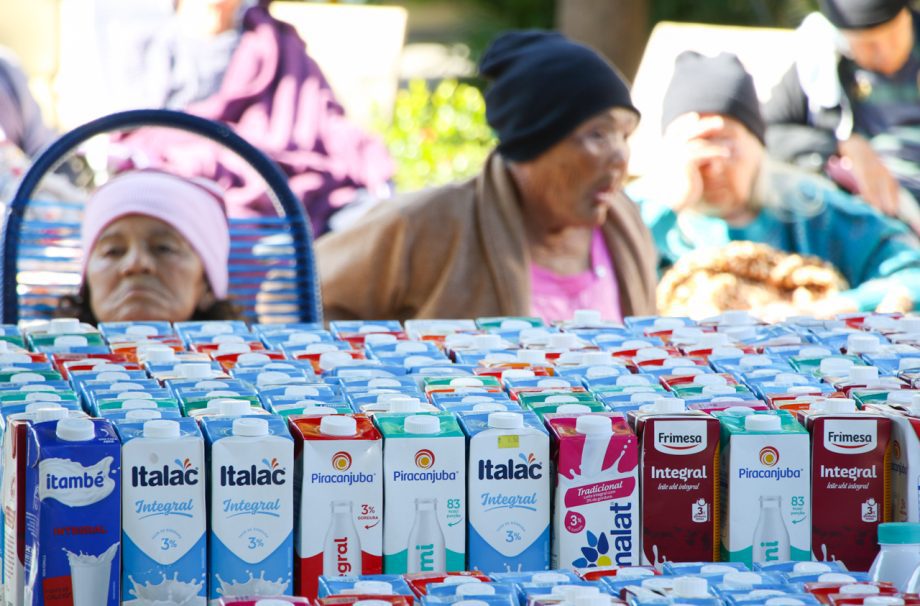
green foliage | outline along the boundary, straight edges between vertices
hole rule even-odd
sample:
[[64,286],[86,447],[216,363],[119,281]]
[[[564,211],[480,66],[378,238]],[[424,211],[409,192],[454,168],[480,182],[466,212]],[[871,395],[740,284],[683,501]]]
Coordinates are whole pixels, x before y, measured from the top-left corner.
[[398,191],[410,191],[464,179],[474,174],[481,168],[486,157],[496,144],[492,131],[485,120],[485,105],[481,92],[474,86],[451,80],[441,81],[432,92],[424,80],[414,80],[397,94],[391,124],[386,124],[381,120],[378,126],[397,165],[395,183]]
[[649,0],[652,24],[660,20],[741,25],[762,26],[795,27],[801,22],[802,18],[810,12],[818,9],[818,0],[725,0],[721,2],[702,2],[698,0]]

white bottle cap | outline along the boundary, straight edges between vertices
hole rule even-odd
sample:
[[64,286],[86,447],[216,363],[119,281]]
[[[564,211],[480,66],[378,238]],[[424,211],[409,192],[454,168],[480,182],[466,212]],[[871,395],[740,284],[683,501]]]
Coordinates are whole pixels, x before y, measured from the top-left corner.
[[822,574],[818,578],[818,582],[825,583],[836,583],[840,584],[857,583],[857,579],[850,575],[831,572]]
[[157,409],[157,404],[152,399],[146,398],[132,398],[121,401],[121,409],[125,410],[134,409]]
[[636,351],[635,360],[639,361],[662,360],[668,358],[669,356],[668,352],[662,348],[654,347],[647,347]]
[[[673,331],[681,328],[685,328],[685,322],[679,318],[660,317],[653,320],[652,328],[656,331],[664,331],[669,330]],[[692,327],[686,327],[687,329]]]
[[406,396],[400,394],[395,397],[387,398],[388,412],[397,413],[407,413],[420,412],[424,410],[421,400],[418,398]]
[[253,408],[250,402],[246,400],[233,399],[229,398],[221,398],[210,401],[209,408],[217,408],[219,416],[241,416],[249,414],[253,414]]
[[914,332],[920,332],[920,317],[912,316],[906,316],[901,318],[896,322],[899,332],[905,332],[909,333]]
[[622,370],[615,366],[591,366],[586,370],[585,376],[590,379],[595,379],[605,377],[614,377],[623,374]]
[[857,408],[855,400],[846,398],[828,398],[824,400],[824,412],[837,414],[842,413],[852,413],[857,411]]
[[320,354],[318,364],[321,369],[326,370],[330,370],[340,366],[352,364],[353,359],[347,352],[336,350],[338,351],[331,351]]
[[635,579],[655,576],[653,571],[646,568],[634,567],[630,568],[621,568],[617,570],[615,578],[620,580],[629,579]]
[[568,584],[554,585],[551,590],[551,594],[564,596],[562,597],[568,601],[580,596],[585,596],[595,594],[600,594],[600,588],[596,586],[572,585]]
[[712,332],[703,332],[690,347],[695,348],[711,348],[719,346],[728,345],[730,342],[728,335],[722,333]]
[[630,394],[630,403],[652,403],[662,398],[661,392],[653,392],[644,392],[634,393]]
[[63,406],[54,402],[50,401],[38,400],[40,401],[34,401],[27,404],[24,409],[25,412],[34,412],[39,410],[48,409],[57,409],[66,410]]
[[822,374],[829,375],[845,375],[854,364],[851,360],[843,358],[826,358],[821,360],[819,369]]
[[801,600],[793,598],[785,597],[774,597],[766,600],[764,604],[767,606],[805,606],[805,602]]
[[501,380],[504,381],[508,379],[523,378],[531,378],[535,377],[535,373],[531,370],[527,369],[522,369],[515,368],[506,370],[501,373]]
[[880,340],[876,336],[869,334],[853,334],[848,336],[846,348],[848,354],[859,354],[872,353],[878,350],[880,345]]
[[533,364],[544,364],[546,361],[546,355],[544,351],[532,349],[521,349],[516,352],[516,359],[522,362]]
[[479,378],[471,376],[464,376],[451,379],[449,383],[451,387],[481,387],[484,385],[483,381]]
[[49,321],[47,328],[47,334],[60,334],[78,332],[84,332],[81,328],[79,319],[75,318],[56,318]]
[[10,376],[10,382],[12,383],[19,384],[41,382],[45,382],[45,378],[40,374],[32,372],[20,372]]
[[547,340],[547,348],[553,350],[566,350],[573,349],[579,346],[580,340],[577,335],[570,333],[551,333]]
[[711,396],[735,394],[738,391],[729,385],[706,385],[701,390],[701,395],[713,395]]
[[470,583],[481,583],[482,581],[480,578],[468,575],[448,575],[443,579],[442,583],[450,585],[460,585]]
[[370,333],[365,336],[364,342],[366,346],[368,344],[377,345],[381,345],[397,343],[398,339],[395,335],[386,333]]
[[31,420],[35,423],[46,422],[44,421],[60,420],[69,417],[71,413],[69,410],[60,406],[54,406],[48,405],[33,411],[28,411],[32,414]]
[[334,343],[326,342],[315,342],[307,345],[307,346],[303,351],[303,353],[310,355],[320,354],[329,352],[340,351],[338,347]]
[[673,589],[673,585],[675,578],[671,577],[654,576],[649,578],[644,579],[641,583],[642,588],[663,593],[667,592]]
[[524,426],[524,419],[522,413],[508,412],[494,412],[489,414],[488,419],[488,427],[499,429],[522,429]]
[[736,588],[750,587],[761,584],[763,581],[761,575],[751,572],[740,572],[736,571],[724,575],[722,581],[727,587]]
[[659,397],[652,402],[651,412],[665,414],[686,412],[686,404],[684,399],[669,397]]
[[577,418],[575,426],[577,433],[588,435],[610,436],[613,432],[611,419],[605,416],[593,414],[585,414]]
[[730,310],[721,313],[717,318],[718,325],[728,325],[732,326],[747,325],[752,325],[757,324],[757,320],[748,312],[743,310]]
[[455,595],[459,596],[486,595],[495,595],[495,589],[492,585],[485,583],[470,583],[466,584],[463,584],[458,587]]
[[531,577],[531,582],[537,584],[551,584],[562,583],[568,581],[569,577],[562,573],[551,571],[542,571],[534,573]]
[[174,420],[168,420],[160,419],[158,420],[150,420],[144,423],[143,430],[143,437],[148,438],[168,438],[172,439],[180,437],[180,426],[178,422]]
[[767,598],[775,596],[785,596],[786,592],[778,590],[772,589],[756,589],[747,593],[747,597],[752,598]]
[[723,413],[730,416],[739,417],[745,417],[749,416],[754,415],[755,412],[753,408],[746,406],[731,406],[723,410]]
[[320,433],[327,435],[346,437],[344,436],[354,436],[357,432],[357,423],[355,418],[343,415],[330,415],[323,416],[320,422]]
[[127,421],[147,421],[162,418],[162,414],[159,410],[153,409],[133,409],[135,410],[130,410],[125,413],[124,418]]
[[729,381],[724,377],[718,374],[706,373],[696,375],[693,381],[693,384],[697,385],[718,386],[727,385]]
[[[22,363],[30,363],[32,359],[30,356],[20,353],[8,353],[0,355],[0,364],[4,365],[14,365]],[[3,345],[8,346],[9,344],[5,341],[0,341]]]
[[553,389],[560,388],[564,389],[569,388],[572,386],[570,382],[564,379],[554,378],[546,378],[537,380],[537,387],[544,389]]
[[66,417],[59,420],[56,427],[56,436],[61,440],[74,442],[92,440],[95,436],[95,425],[91,419]]
[[490,401],[485,402],[480,402],[476,403],[472,406],[472,410],[476,412],[494,412],[507,411],[508,407],[504,404],[500,402]]
[[793,567],[793,572],[801,574],[818,574],[832,571],[832,568],[826,564],[819,562],[796,562]]
[[229,355],[238,354],[242,355],[251,351],[250,347],[243,342],[221,342],[218,346],[216,353],[216,355]]
[[174,371],[179,375],[184,378],[190,379],[207,378],[214,376],[214,370],[209,363],[180,363],[174,367]]
[[269,425],[266,419],[250,417],[235,418],[232,425],[232,435],[236,436],[253,437],[269,436]]
[[780,431],[782,426],[780,416],[766,414],[762,415],[752,414],[745,417],[745,430],[750,431],[768,432],[769,431]]
[[588,405],[580,403],[566,403],[559,405],[556,409],[556,414],[565,414],[565,415],[590,413],[592,409]]
[[739,367],[747,369],[772,365],[772,360],[768,356],[755,354],[748,354],[743,356],[739,360]]
[[[212,344],[224,345],[245,343],[245,340],[242,336],[234,334],[218,334],[211,339]],[[221,350],[219,346],[218,351]]]
[[578,398],[572,395],[566,394],[557,394],[545,397],[544,404],[556,404],[577,403],[579,402]]
[[602,317],[600,311],[593,309],[576,309],[573,313],[572,320],[573,324],[581,326],[596,325],[602,323]]
[[500,335],[492,334],[478,334],[472,336],[472,345],[474,349],[481,350],[490,350],[501,349],[503,344]]
[[786,373],[779,373],[773,377],[772,382],[781,385],[800,385],[807,382],[806,378],[800,375],[790,372]]
[[352,590],[345,590],[344,593],[350,593],[361,595],[393,595],[393,588],[391,584],[385,581],[365,580],[359,580],[354,583]]
[[594,595],[576,596],[570,602],[575,606],[611,606],[611,596],[603,594],[596,594]]
[[873,382],[878,380],[879,376],[878,368],[873,366],[858,365],[850,368],[848,374],[849,382],[853,383],[864,384]]
[[38,391],[40,392],[35,392],[27,393],[25,397],[25,402],[57,402],[61,401],[60,395],[52,392]]
[[674,580],[673,591],[673,596],[677,598],[705,598],[711,595],[708,589],[708,582],[703,577],[683,576]]
[[404,423],[404,429],[406,433],[416,435],[429,435],[439,433],[440,429],[440,421],[438,417],[429,415],[413,415],[405,418]]
[[858,595],[865,595],[880,594],[880,590],[879,587],[863,583],[859,583],[855,584],[843,585],[839,590],[839,594]]
[[266,354],[259,352],[255,352],[247,351],[249,352],[241,353],[237,358],[236,363],[240,366],[260,366],[271,362],[271,358]]
[[143,349],[143,356],[146,361],[154,363],[163,363],[175,361],[177,358],[176,353],[172,348],[166,347],[151,347]]
[[709,575],[715,575],[717,574],[722,575],[737,571],[737,569],[733,567],[722,564],[706,564],[700,567],[700,574]]
[[902,606],[906,603],[903,598],[892,596],[868,596],[863,601],[863,606]]
[[609,352],[603,351],[587,351],[585,352],[581,352],[581,357],[580,364],[584,366],[591,367],[597,366],[600,367],[613,366],[617,365],[617,362]]

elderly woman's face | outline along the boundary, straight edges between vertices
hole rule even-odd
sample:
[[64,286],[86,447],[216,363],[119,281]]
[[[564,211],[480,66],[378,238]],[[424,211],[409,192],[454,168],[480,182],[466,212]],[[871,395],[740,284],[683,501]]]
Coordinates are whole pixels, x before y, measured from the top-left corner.
[[190,319],[197,308],[211,296],[203,265],[198,255],[185,238],[171,226],[157,219],[140,215],[132,215],[118,219],[103,230],[89,256],[86,271],[86,282],[89,288],[91,309],[99,322],[146,320],[185,321]]
[[628,139],[637,126],[638,118],[634,112],[623,108],[614,108],[588,119],[576,128],[574,132],[532,161],[515,164],[514,171],[528,213],[539,213],[545,216],[545,223],[560,227],[601,225],[606,218],[607,210],[622,187],[630,155]]

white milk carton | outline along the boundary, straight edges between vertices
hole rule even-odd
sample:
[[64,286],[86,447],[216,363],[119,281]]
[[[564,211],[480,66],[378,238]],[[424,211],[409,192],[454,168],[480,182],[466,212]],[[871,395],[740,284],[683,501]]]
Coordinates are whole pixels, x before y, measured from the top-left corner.
[[209,599],[215,600],[221,597],[288,595],[292,593],[294,484],[293,441],[284,420],[277,417],[247,417],[232,418],[203,418],[201,424],[208,450],[209,524],[209,554],[208,573]]
[[747,564],[789,560],[811,560],[810,444],[807,431],[786,411],[764,411],[745,416],[736,416],[715,412],[721,423],[722,481],[722,536],[721,559],[725,561],[740,561]]
[[491,572],[532,571],[548,569],[550,562],[550,477],[549,436],[535,413],[494,412],[490,413],[459,413],[459,421],[469,439],[468,476],[469,515],[468,568]]
[[30,427],[27,450],[26,489],[27,499],[24,603],[30,606],[118,606],[120,602],[119,550],[121,537],[120,442],[110,421],[102,419],[65,418],[58,421],[36,423]]
[[883,414],[891,420],[891,473],[890,477],[892,522],[920,522],[920,457],[920,400],[902,410],[883,404],[867,404],[864,410]]
[[122,567],[123,605],[138,606],[167,602],[190,606],[205,606],[207,599],[207,552],[204,443],[196,422],[192,419],[184,418],[179,420],[151,420],[144,422],[120,422],[115,425],[123,443],[122,456],[123,563]]
[[573,416],[552,413],[545,418],[553,440],[556,468],[552,552],[552,568],[585,568],[638,565],[640,560],[640,529],[638,455],[638,439],[621,415],[614,413],[595,413]]
[[7,427],[2,440],[2,491],[2,505],[4,513],[4,567],[3,600],[4,606],[19,606],[23,605],[24,586],[26,515],[26,452],[29,424],[57,420],[73,415],[83,416],[82,413],[71,412],[61,407],[51,407],[50,403],[48,408],[14,414],[7,417]]
[[454,416],[449,413],[412,415],[398,414],[377,414],[375,420],[384,438],[385,517],[384,524],[384,572],[388,574],[457,571],[465,569],[466,501],[466,440]]
[[319,575],[329,578],[367,574],[379,574],[382,570],[383,497],[382,438],[372,421],[365,415],[292,416],[290,423],[297,445],[297,478],[295,489],[298,510],[295,546],[295,594],[316,599]]

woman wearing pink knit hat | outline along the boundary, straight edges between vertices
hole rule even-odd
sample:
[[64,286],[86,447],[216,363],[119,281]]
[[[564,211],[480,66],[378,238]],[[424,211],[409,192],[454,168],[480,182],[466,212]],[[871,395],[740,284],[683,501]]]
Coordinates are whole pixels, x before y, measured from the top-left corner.
[[86,204],[81,235],[83,253],[82,280],[79,294],[62,298],[56,316],[75,316],[90,323],[141,320],[177,321],[235,319],[240,313],[228,299],[229,232],[221,193],[213,183],[199,179],[190,179],[159,171],[143,170],[118,175],[98,189]]

